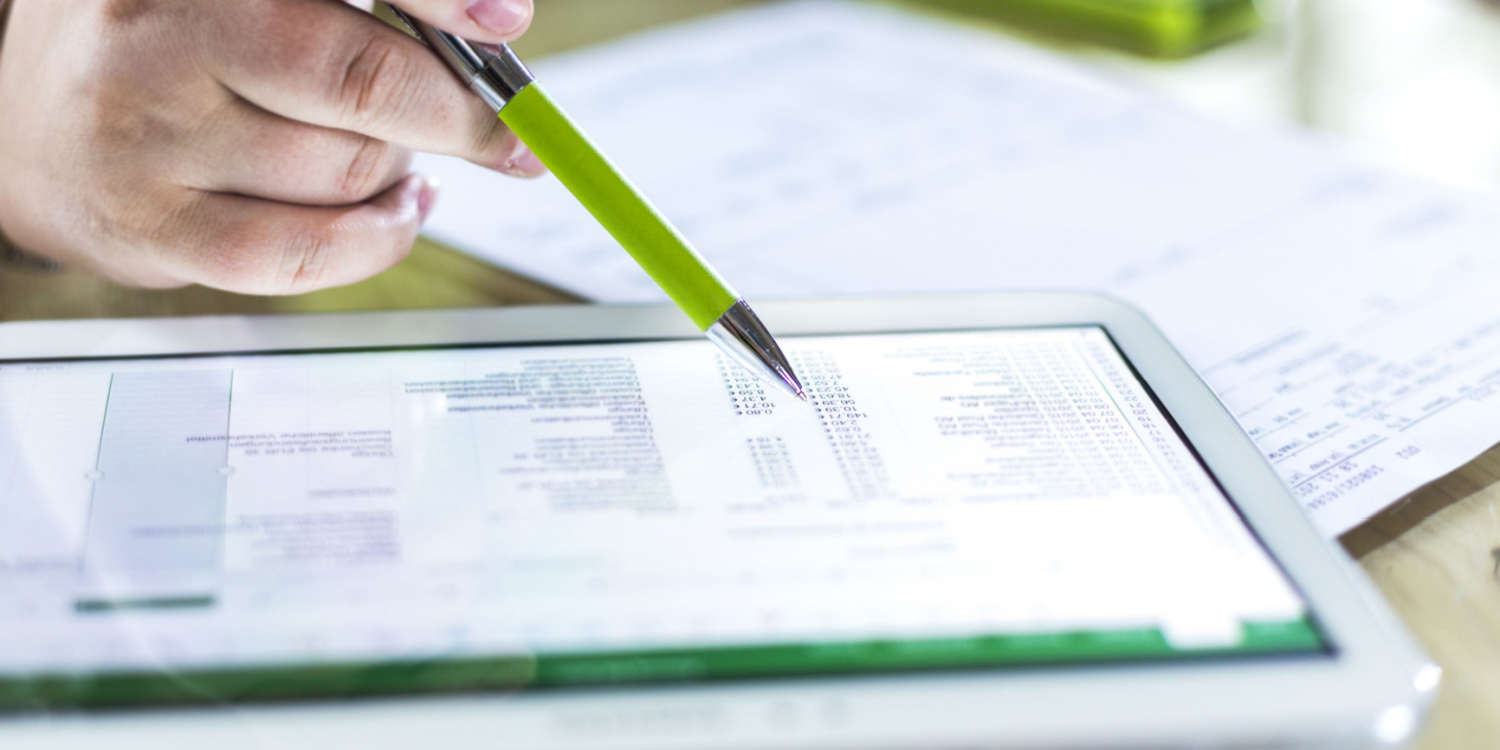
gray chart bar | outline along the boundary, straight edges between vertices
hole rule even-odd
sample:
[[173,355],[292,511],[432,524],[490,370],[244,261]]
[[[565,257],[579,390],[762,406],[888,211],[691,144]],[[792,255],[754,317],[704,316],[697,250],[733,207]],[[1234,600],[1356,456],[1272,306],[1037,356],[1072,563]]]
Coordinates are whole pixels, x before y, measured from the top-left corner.
[[233,371],[203,371],[118,373],[113,375],[101,438],[84,559],[86,590],[81,593],[80,607],[92,611],[115,609],[135,601],[180,601],[184,596],[202,601],[212,589],[221,565],[227,489],[227,440]]

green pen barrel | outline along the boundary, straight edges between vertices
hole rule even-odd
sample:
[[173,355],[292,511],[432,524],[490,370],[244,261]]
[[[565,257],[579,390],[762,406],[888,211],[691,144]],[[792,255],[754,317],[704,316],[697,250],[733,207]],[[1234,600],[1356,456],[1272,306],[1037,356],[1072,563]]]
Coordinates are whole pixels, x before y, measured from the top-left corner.
[[525,87],[503,107],[499,117],[582,204],[702,331],[709,329],[737,300],[737,296],[671,223],[626,179],[576,126],[536,82]]

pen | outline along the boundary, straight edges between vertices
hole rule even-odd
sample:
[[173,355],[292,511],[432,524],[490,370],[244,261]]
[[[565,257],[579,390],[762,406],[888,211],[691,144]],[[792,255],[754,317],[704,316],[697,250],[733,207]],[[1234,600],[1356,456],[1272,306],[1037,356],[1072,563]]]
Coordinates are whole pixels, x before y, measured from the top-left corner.
[[508,46],[471,42],[428,25],[391,6],[392,13],[441,57],[469,88],[484,100],[500,118],[623,247],[685,314],[728,356],[767,383],[806,401],[804,389],[778,344],[746,302],[719,276],[670,222],[609,162],[538,84],[533,74]]

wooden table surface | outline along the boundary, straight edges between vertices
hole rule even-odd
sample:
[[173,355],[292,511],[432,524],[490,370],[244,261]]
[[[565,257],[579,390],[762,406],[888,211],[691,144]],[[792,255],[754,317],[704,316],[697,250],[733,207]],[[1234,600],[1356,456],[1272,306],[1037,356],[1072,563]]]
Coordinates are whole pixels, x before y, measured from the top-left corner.
[[[1445,669],[1443,688],[1418,747],[1424,750],[1471,750],[1500,747],[1500,509],[1500,451],[1497,447],[1452,474],[1406,498],[1341,538],[1342,545],[1359,561],[1428,651]],[[576,298],[423,240],[403,265],[365,283],[291,298],[246,297],[202,288],[162,291],[130,290],[76,271],[50,271],[14,263],[0,263],[0,321],[184,315],[288,313],[464,307],[577,302]],[[531,33],[517,46],[523,55],[536,55],[603,40],[635,29],[743,3],[726,0],[537,0],[540,13]]]

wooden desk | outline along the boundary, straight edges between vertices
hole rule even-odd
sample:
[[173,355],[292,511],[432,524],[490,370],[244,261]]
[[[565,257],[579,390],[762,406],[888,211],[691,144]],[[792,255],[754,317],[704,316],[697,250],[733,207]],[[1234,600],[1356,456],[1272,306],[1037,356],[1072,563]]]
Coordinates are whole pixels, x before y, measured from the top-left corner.
[[[1425,750],[1470,750],[1500,746],[1500,550],[1500,451],[1498,447],[1438,482],[1410,496],[1342,538],[1342,543],[1362,564],[1427,650],[1446,670],[1442,694],[1418,748]],[[423,241],[405,264],[382,276],[354,286],[291,298],[254,298],[197,288],[154,292],[124,289],[76,271],[48,272],[10,265],[0,267],[0,320],[19,320],[223,314],[253,314],[459,307],[570,302],[576,298]],[[520,47],[523,54],[537,54],[591,42],[670,19],[703,13],[737,3],[727,0],[538,0],[541,12],[532,32]]]
[[1500,747],[1500,584],[1496,577],[1500,567],[1500,519],[1500,448],[1495,448],[1430,486],[1409,496],[1340,538],[1345,548],[1356,557],[1426,650],[1445,670],[1442,690],[1419,748],[1423,750],[1465,750]]

